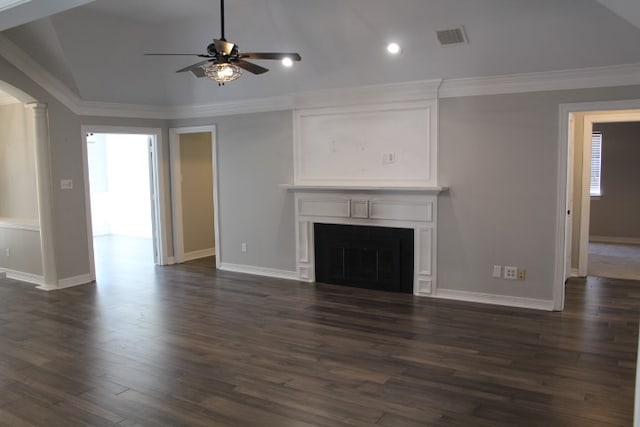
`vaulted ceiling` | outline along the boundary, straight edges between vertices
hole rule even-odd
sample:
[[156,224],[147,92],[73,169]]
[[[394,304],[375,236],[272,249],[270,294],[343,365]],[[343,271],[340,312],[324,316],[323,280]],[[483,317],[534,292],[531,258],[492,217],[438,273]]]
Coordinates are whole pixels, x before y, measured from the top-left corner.
[[[208,43],[221,35],[218,0],[96,0],[84,5],[58,12],[6,30],[3,34],[84,100],[155,105],[194,105],[276,96],[304,91],[444,78],[449,79],[595,67],[640,62],[640,4],[635,0],[355,0],[302,1],[298,0],[226,0],[226,36],[244,51],[298,51],[304,59],[287,70],[278,61],[260,61],[272,71],[258,77],[245,72],[240,80],[220,87],[206,78],[197,79],[190,73],[175,74],[176,70],[198,61],[197,57],[149,57],[143,53],[171,52],[204,53]],[[438,43],[435,31],[464,25],[469,43],[445,47]],[[384,48],[389,41],[397,41],[404,49],[400,55],[390,56]],[[5,12],[0,12],[0,24]]]

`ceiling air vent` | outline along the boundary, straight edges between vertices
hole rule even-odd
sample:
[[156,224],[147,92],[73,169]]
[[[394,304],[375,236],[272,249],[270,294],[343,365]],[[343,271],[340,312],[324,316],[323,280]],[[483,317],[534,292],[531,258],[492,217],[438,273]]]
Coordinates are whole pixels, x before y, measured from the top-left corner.
[[461,27],[450,29],[441,30],[436,32],[439,43],[444,46],[467,43],[466,33],[465,35],[464,27]]

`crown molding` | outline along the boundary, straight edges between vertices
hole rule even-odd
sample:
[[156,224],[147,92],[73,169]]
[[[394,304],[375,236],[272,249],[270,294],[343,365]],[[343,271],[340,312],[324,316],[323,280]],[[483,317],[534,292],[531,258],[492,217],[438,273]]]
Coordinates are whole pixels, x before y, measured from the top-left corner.
[[637,63],[602,67],[518,74],[499,76],[445,80],[440,89],[439,98],[448,98],[485,95],[492,95],[518,93],[592,88],[636,85],[640,85],[640,64]]
[[174,119],[200,118],[305,108],[315,108],[427,100],[460,97],[604,87],[640,85],[640,64],[630,64],[582,69],[529,73],[487,77],[442,80],[440,79],[301,92],[288,95],[219,103],[172,106],[159,106],[101,102],[84,100],[40,65],[0,32],[0,55],[39,85],[78,116],[91,116],[159,119],[169,120]]
[[432,100],[438,98],[438,89],[442,83],[442,79],[374,85],[303,92],[294,95],[294,108],[317,108],[386,103],[391,102],[399,102]]
[[52,75],[26,53],[11,41],[4,35],[0,33],[0,55],[19,70],[30,78],[59,101],[76,114],[80,114],[78,107],[81,101],[79,97],[63,83]]
[[288,110],[295,108],[293,98],[290,94],[283,96],[258,98],[247,100],[209,104],[184,105],[171,108],[171,119],[182,119],[211,117],[264,112]]

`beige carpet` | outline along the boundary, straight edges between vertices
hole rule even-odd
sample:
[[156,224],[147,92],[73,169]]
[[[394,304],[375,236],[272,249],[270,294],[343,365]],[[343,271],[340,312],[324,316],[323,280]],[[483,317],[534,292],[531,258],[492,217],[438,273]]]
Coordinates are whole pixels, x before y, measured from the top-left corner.
[[593,276],[622,279],[640,280],[640,245],[619,244],[597,243],[589,243],[588,276]]

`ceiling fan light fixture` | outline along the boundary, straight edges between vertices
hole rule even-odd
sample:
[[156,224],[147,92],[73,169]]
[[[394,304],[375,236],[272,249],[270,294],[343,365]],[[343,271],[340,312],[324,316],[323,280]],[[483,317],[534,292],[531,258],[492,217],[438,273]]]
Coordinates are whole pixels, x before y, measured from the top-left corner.
[[233,81],[239,78],[242,74],[241,68],[234,64],[228,63],[215,63],[206,67],[204,70],[205,75],[212,80],[216,81],[220,85],[224,85],[225,83]]

